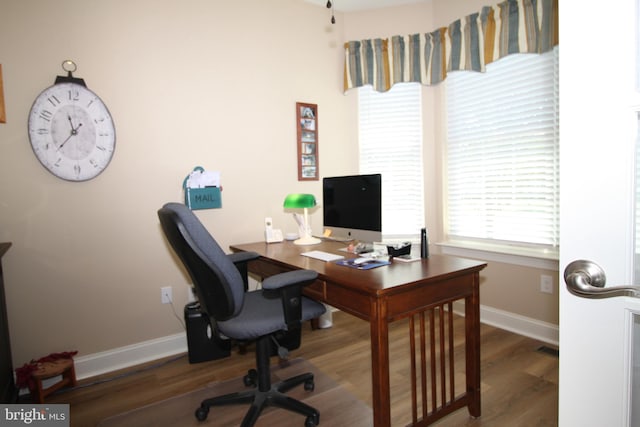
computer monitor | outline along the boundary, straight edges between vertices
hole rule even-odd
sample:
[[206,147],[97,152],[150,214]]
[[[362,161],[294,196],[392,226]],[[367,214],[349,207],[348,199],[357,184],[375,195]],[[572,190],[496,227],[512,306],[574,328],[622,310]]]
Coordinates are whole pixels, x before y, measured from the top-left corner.
[[323,218],[324,228],[331,230],[331,236],[340,239],[351,239],[369,243],[382,241],[382,189],[381,174],[369,174],[367,175],[356,175],[333,177],[324,177],[323,182]]

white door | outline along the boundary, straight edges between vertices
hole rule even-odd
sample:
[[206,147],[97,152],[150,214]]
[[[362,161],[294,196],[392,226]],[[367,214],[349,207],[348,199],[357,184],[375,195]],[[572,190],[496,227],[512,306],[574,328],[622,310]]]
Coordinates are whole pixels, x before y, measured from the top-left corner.
[[560,356],[559,423],[560,427],[640,426],[637,409],[632,419],[633,401],[639,398],[631,394],[634,322],[640,317],[640,299],[629,297],[590,299],[580,297],[568,292],[562,275],[566,266],[574,260],[583,259],[597,263],[606,273],[606,287],[633,284],[634,237],[634,147],[636,143],[640,102],[637,79],[640,69],[637,65],[637,0],[618,0],[614,2],[592,2],[560,1],[560,179],[561,183],[560,260]]

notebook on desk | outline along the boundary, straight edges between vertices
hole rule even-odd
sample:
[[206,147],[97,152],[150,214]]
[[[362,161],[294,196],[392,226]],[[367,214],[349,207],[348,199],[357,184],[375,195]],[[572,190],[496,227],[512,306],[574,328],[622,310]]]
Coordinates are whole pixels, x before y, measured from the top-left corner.
[[320,260],[327,262],[332,261],[338,260],[344,258],[342,255],[339,255],[327,252],[317,250],[313,250],[315,251],[312,251],[301,253],[301,255]]

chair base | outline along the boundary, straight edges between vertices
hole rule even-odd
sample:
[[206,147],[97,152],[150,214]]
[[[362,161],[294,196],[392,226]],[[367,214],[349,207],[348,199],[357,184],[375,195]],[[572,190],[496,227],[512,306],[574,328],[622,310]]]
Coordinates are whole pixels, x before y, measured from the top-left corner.
[[314,378],[312,373],[305,373],[273,385],[268,391],[261,391],[257,389],[241,392],[233,393],[204,400],[196,411],[195,415],[198,420],[203,421],[207,418],[210,407],[237,404],[251,404],[242,422],[241,427],[249,427],[254,426],[259,416],[264,409],[269,406],[277,407],[301,414],[301,415],[306,416],[305,427],[313,427],[319,425],[319,420],[320,414],[316,409],[300,401],[290,397],[285,394],[285,392],[299,385],[304,383],[305,390],[312,391],[314,387]]
[[216,406],[243,404],[251,404],[242,422],[241,427],[253,427],[262,411],[269,406],[277,407],[297,413],[306,417],[304,427],[314,427],[319,425],[320,414],[316,409],[296,399],[289,397],[284,393],[303,383],[306,391],[313,391],[315,386],[313,373],[304,373],[277,383],[272,386],[270,382],[270,368],[269,364],[270,336],[260,338],[257,342],[256,354],[257,370],[251,370],[244,379],[245,385],[256,385],[257,378],[257,387],[251,390],[205,399],[195,413],[196,419],[203,421],[207,418],[210,408]]

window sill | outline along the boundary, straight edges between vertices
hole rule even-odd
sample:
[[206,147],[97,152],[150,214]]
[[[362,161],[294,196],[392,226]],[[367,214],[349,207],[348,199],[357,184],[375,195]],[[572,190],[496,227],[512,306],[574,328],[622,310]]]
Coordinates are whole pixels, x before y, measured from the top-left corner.
[[480,259],[486,261],[491,261],[555,271],[559,271],[559,254],[557,249],[553,250],[547,249],[532,248],[503,244],[492,244],[483,242],[469,241],[446,241],[435,244],[440,247],[443,254]]

